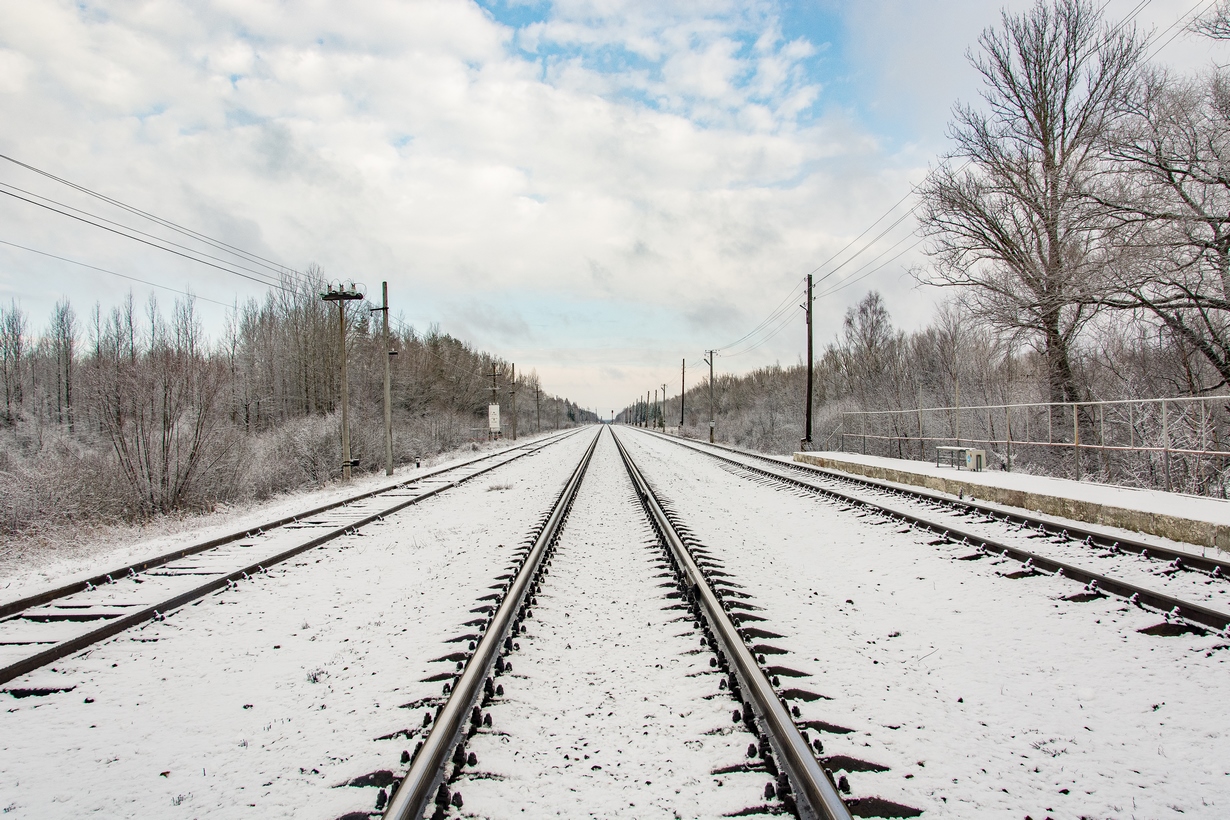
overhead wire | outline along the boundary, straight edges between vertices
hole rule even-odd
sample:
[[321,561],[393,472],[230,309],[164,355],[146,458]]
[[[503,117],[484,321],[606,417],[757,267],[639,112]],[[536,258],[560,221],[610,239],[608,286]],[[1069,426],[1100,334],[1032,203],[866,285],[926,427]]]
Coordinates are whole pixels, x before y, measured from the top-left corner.
[[0,244],[19,249],[114,276],[189,297],[193,299],[220,305],[231,310],[235,309],[234,305],[192,293],[186,290],[182,291],[160,284],[126,274],[111,270],[8,241],[0,239]]
[[722,349],[736,346],[743,341],[758,332],[764,327],[775,321],[782,311],[790,307],[789,303],[796,299],[800,294],[800,288],[805,288],[804,281],[806,281],[801,279],[792,289],[788,295],[777,305],[767,318],[750,331],[737,339],[717,349]]
[[307,276],[291,267],[243,249],[181,225],[173,221],[128,204],[111,196],[101,193],[6,154],[0,153],[0,159],[4,160],[133,214],[149,220],[175,231],[211,245],[220,250],[225,250],[241,256],[279,273],[287,272],[304,280]]
[[251,275],[240,272],[232,268],[223,266],[175,249],[119,230],[90,220],[72,213],[64,211],[43,203],[0,188],[0,193],[18,199],[78,221],[85,223],[175,255],[257,283],[267,287],[272,287],[283,290],[289,290],[281,284],[272,285],[268,282]]
[[282,280],[268,274],[172,241],[163,237],[158,236],[59,201],[0,181],[0,193],[7,193],[6,188],[50,204],[52,210],[62,208],[85,217],[87,222],[91,219],[114,226],[124,235],[122,231],[129,231],[157,242],[164,243],[192,254],[197,254],[225,265],[229,265],[262,278],[269,284],[276,287],[282,287]]

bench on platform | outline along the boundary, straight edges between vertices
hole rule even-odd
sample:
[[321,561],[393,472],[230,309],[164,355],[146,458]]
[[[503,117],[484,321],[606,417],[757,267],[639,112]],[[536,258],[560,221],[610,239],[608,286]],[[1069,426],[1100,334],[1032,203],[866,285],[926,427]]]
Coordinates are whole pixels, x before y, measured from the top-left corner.
[[945,462],[950,466],[960,470],[963,464],[967,469],[981,472],[986,463],[985,450],[959,446],[936,446],[936,467],[943,466]]

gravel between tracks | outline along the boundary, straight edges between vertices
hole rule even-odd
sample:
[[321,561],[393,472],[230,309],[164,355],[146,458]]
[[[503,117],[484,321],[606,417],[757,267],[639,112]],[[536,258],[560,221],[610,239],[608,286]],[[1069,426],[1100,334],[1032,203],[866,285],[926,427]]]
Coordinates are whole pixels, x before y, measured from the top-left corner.
[[719,685],[722,676],[710,667],[711,651],[701,648],[701,634],[668,593],[678,592],[612,440],[603,434],[563,532],[518,651],[509,656],[514,672],[497,677],[506,692],[491,705],[492,727],[473,737],[465,747],[476,754],[478,764],[452,786],[464,796],[464,807],[450,816],[509,817],[619,817],[642,818],[717,817],[762,805],[765,785],[773,779],[763,771],[712,772],[747,763],[746,749],[757,738],[731,721],[736,702]]

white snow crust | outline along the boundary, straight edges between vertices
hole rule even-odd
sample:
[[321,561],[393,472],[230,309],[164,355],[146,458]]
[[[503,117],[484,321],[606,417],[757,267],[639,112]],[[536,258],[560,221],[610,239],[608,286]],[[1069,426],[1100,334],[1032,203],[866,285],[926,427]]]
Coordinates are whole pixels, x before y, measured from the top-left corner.
[[376,787],[337,787],[359,776],[380,770],[399,771],[401,750],[412,747],[428,707],[420,702],[440,695],[440,683],[422,681],[455,665],[431,661],[455,651],[458,626],[476,617],[471,611],[540,514],[549,507],[590,439],[580,434],[309,552],[231,590],[220,592],[141,629],[128,631],[87,651],[13,681],[6,688],[64,688],[70,691],[19,699],[0,693],[0,808],[5,817],[50,819],[85,816],[158,818],[305,817],[327,819],[375,807]]
[[[509,656],[515,671],[497,677],[506,692],[490,708],[494,726],[479,732],[465,747],[476,754],[478,765],[452,785],[464,798],[463,810],[449,816],[646,818],[717,817],[762,805],[768,773],[742,770],[748,745],[757,738],[731,719],[739,704],[718,686],[723,676],[709,665],[714,653],[705,648],[689,613],[665,594],[678,591],[612,439],[603,434],[561,536],[552,563],[516,651]],[[741,770],[713,775],[728,767]]]
[[855,796],[874,795],[927,810],[925,817],[1090,818],[1221,817],[1230,810],[1230,681],[1225,640],[1212,636],[1153,637],[1137,632],[1161,619],[1110,597],[1082,603],[1063,600],[1081,586],[1049,575],[1011,580],[1000,575],[1020,565],[958,561],[968,548],[927,545],[927,536],[801,492],[777,489],[664,439],[620,430],[647,478],[764,612],[766,628],[787,636],[771,642],[788,651],[779,662],[809,675],[790,683],[828,698],[802,704],[803,717],[855,730],[848,734],[824,734],[825,755],[845,755],[890,767],[885,773],[848,773]]

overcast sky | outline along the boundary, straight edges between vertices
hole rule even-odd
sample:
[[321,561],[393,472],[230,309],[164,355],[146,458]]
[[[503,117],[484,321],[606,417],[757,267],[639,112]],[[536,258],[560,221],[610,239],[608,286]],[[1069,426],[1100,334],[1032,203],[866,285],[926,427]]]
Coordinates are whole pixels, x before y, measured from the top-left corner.
[[[316,262],[333,279],[355,279],[376,297],[387,279],[395,315],[420,330],[431,324],[542,375],[545,388],[606,414],[660,383],[677,392],[681,357],[694,384],[703,349],[724,346],[719,373],[800,360],[805,334],[798,309],[742,341],[815,269],[904,197],[948,146],[944,134],[953,101],[976,99],[977,83],[963,55],[983,28],[998,22],[999,4],[972,0],[821,2],[428,0],[63,2],[0,1],[0,153],[298,270]],[[83,318],[96,300],[109,308],[130,288],[141,302],[153,288],[32,252],[41,251],[227,304],[266,292],[262,285],[154,250],[11,197],[0,195],[0,243],[0,259],[0,300],[16,299],[40,331],[55,300],[67,295]],[[925,325],[940,294],[917,287],[906,271],[919,258],[908,217],[863,255],[836,271],[830,262],[816,313],[819,344],[831,339],[847,306],[879,288],[898,325]],[[154,232],[163,231],[2,160],[0,182]],[[1189,71],[1227,60],[1219,47],[1181,33],[1155,59]],[[1164,31],[1204,1],[1146,0],[1136,19],[1141,29]],[[201,300],[208,330],[217,337],[226,308]],[[1139,0],[1109,0],[1106,14],[1115,21],[1137,8]],[[867,236],[872,238],[908,209],[908,202]]]

